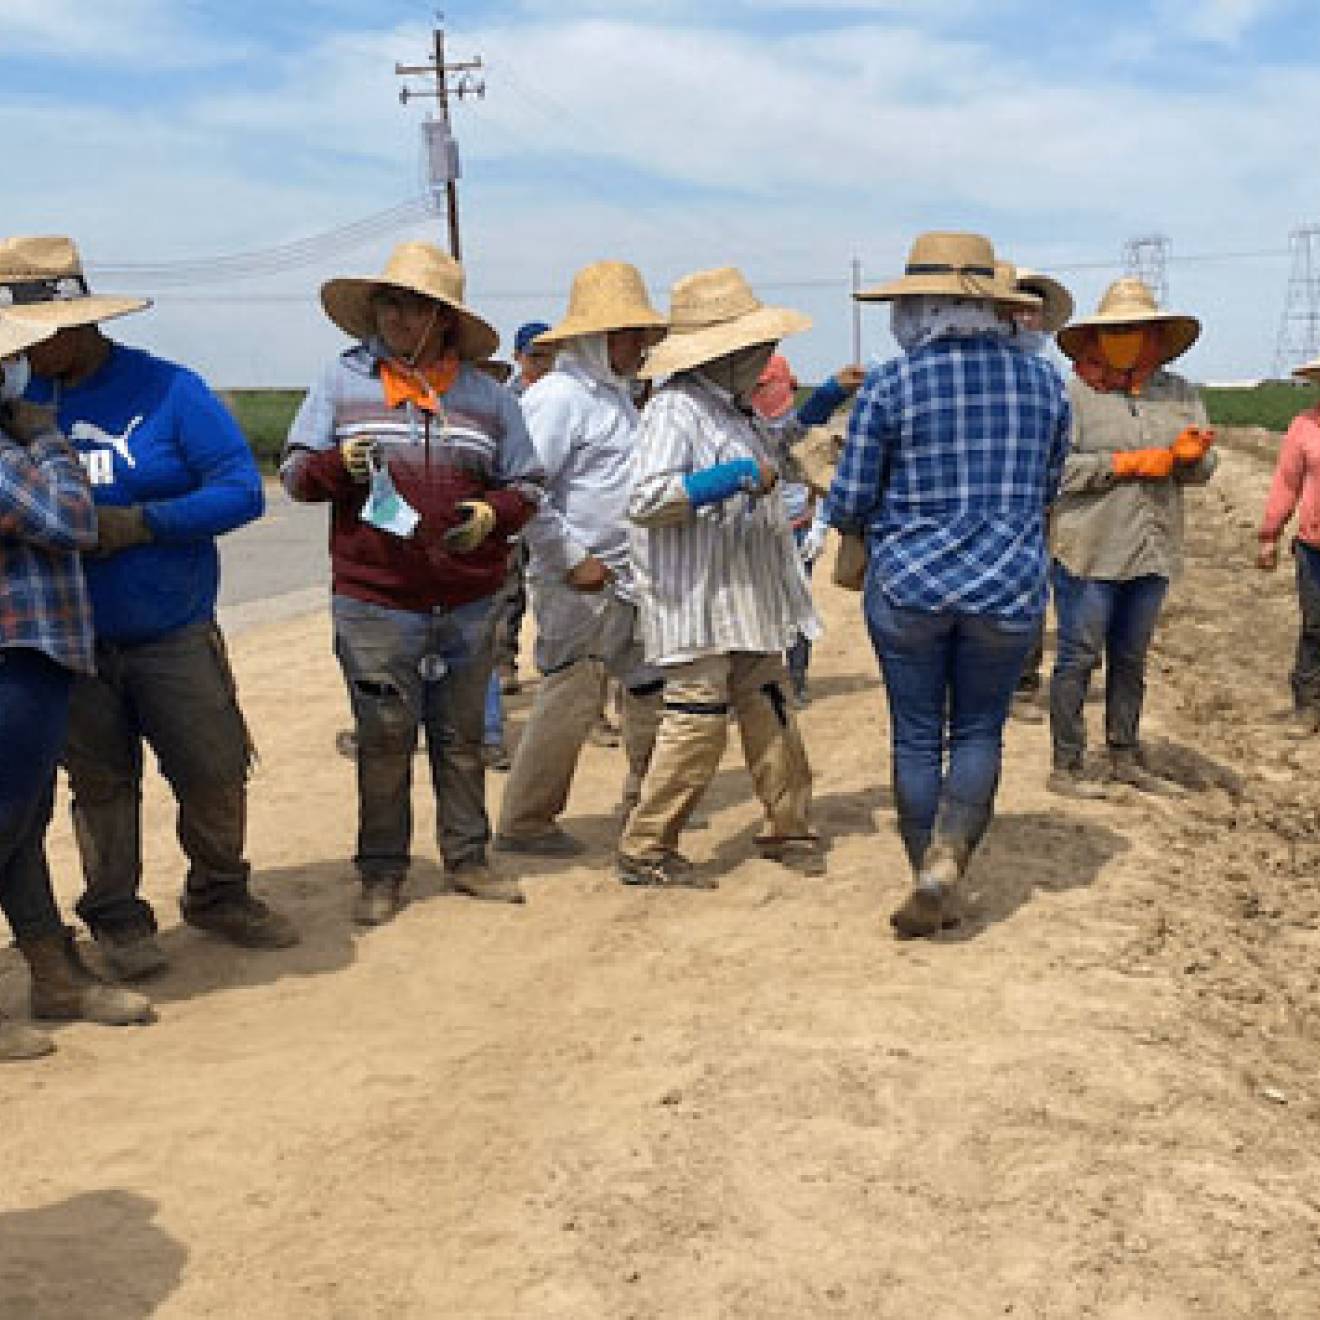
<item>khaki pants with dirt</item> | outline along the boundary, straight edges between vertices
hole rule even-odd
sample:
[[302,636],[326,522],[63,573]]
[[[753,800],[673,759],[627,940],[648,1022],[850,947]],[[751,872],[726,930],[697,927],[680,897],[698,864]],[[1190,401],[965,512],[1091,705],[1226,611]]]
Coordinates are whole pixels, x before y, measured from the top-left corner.
[[682,829],[715,775],[727,744],[729,712],[737,719],[746,763],[767,818],[765,842],[809,839],[812,777],[804,745],[786,698],[787,674],[779,654],[731,653],[666,667],[662,717],[651,762],[642,786],[641,797],[619,843],[622,856],[642,861],[661,861],[676,849]]

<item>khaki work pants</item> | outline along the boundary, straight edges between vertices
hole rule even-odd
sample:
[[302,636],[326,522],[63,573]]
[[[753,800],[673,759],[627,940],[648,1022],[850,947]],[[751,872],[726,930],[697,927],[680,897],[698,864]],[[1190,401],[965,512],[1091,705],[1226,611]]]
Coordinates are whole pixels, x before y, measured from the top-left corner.
[[[553,831],[558,816],[565,810],[581,750],[600,713],[602,686],[607,666],[598,659],[582,659],[546,676],[539,685],[506,785],[498,830],[501,837],[530,839]],[[660,720],[660,684],[636,692],[623,685],[622,738],[627,761],[627,773],[623,794],[625,808],[635,803],[650,760]]]
[[779,840],[810,838],[811,771],[799,730],[786,701],[786,672],[779,654],[733,653],[666,667],[663,713],[650,767],[642,786],[641,798],[626,827],[620,845],[622,855],[639,860],[659,860],[676,849],[680,832],[716,773],[726,745],[730,710],[737,720],[746,764],[767,816],[767,837]]

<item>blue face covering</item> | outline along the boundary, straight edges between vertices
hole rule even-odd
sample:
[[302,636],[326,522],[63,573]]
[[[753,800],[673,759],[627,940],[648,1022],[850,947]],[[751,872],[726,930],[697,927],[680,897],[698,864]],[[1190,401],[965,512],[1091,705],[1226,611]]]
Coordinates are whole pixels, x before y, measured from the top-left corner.
[[360,516],[362,520],[381,530],[404,539],[410,537],[420,521],[420,515],[399,494],[384,462],[373,456],[370,463],[372,473],[369,493]]

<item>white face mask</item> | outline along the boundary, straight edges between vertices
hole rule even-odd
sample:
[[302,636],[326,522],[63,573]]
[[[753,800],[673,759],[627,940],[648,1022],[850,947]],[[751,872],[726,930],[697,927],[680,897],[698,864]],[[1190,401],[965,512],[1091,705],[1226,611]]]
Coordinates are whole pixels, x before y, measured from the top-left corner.
[[368,497],[360,514],[361,520],[405,540],[410,537],[420,521],[420,516],[399,494],[385,464],[378,459],[370,462],[372,472]]
[[18,401],[26,392],[31,380],[31,368],[26,355],[19,355],[0,361],[0,402]]

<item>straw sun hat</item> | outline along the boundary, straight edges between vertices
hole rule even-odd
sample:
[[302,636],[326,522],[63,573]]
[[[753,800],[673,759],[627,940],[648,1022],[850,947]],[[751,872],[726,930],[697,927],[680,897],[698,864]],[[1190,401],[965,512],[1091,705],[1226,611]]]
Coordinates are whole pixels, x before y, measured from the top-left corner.
[[1072,296],[1063,285],[1049,276],[1021,267],[1015,267],[1010,263],[998,262],[996,267],[1005,266],[1009,284],[1017,291],[1032,294],[1042,303],[1043,329],[1050,334],[1055,334],[1067,324],[1073,313],[1075,305]]
[[1103,295],[1096,313],[1073,323],[1060,332],[1057,337],[1060,350],[1074,361],[1083,350],[1089,329],[1134,328],[1149,324],[1158,324],[1167,327],[1161,364],[1171,361],[1189,349],[1199,336],[1201,323],[1193,316],[1161,311],[1150,288],[1138,278],[1124,277],[1112,283]]
[[328,317],[351,337],[365,342],[377,335],[377,316],[371,300],[379,288],[399,289],[423,295],[451,309],[458,315],[458,354],[463,360],[476,363],[492,357],[499,343],[498,331],[464,304],[464,273],[458,262],[433,244],[414,241],[400,244],[393,250],[381,275],[338,278],[326,282],[321,289],[321,303]]
[[538,345],[554,345],[578,336],[627,329],[645,329],[654,331],[656,340],[664,335],[666,320],[652,307],[640,272],[630,263],[615,261],[601,261],[588,266],[578,272],[573,279],[566,316],[556,325],[538,335],[534,341]]
[[853,296],[859,301],[891,301],[902,297],[937,296],[979,299],[1016,307],[1037,307],[1041,300],[1033,294],[1017,290],[997,276],[995,255],[992,243],[981,235],[953,232],[928,232],[917,237],[911,246],[903,277],[880,286],[860,291]]
[[776,342],[785,336],[807,330],[812,324],[810,317],[797,311],[765,305],[756,297],[742,273],[732,266],[692,273],[676,282],[671,289],[669,333],[649,354],[638,375],[650,379],[691,369],[744,348]]
[[18,354],[50,337],[56,332],[51,328],[37,325],[0,313],[0,360]]
[[59,330],[92,324],[139,311],[152,305],[149,299],[92,295],[88,287],[79,255],[73,240],[62,236],[0,238],[0,312],[11,312],[15,319],[45,328],[39,339],[45,339]]

